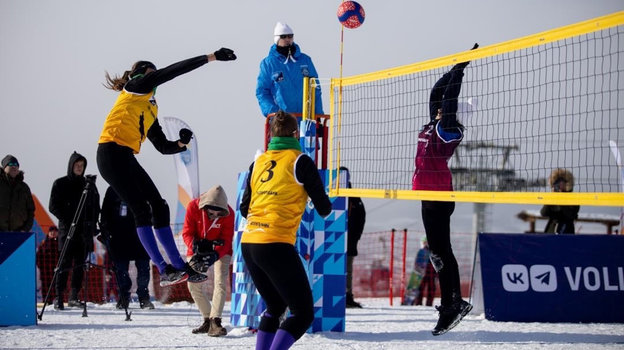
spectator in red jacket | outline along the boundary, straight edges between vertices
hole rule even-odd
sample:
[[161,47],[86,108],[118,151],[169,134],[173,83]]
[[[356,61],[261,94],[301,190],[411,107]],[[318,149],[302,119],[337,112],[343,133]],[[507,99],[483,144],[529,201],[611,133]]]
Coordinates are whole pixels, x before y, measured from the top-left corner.
[[226,335],[227,331],[221,324],[223,310],[226,297],[226,289],[232,252],[232,244],[234,229],[234,212],[227,202],[227,197],[223,188],[218,185],[208,190],[192,201],[187,205],[184,225],[182,234],[184,241],[188,248],[187,253],[187,258],[191,267],[200,273],[205,273],[210,266],[214,264],[214,286],[211,302],[203,287],[207,282],[198,284],[188,283],[190,293],[204,319],[204,323],[200,327],[193,329],[191,333],[206,333],[210,336],[217,337]]
[[[41,285],[42,298],[45,298],[47,294],[53,278],[55,268],[58,262],[59,256],[58,238],[59,232],[57,227],[53,225],[49,227],[46,238],[40,243],[36,253],[36,264],[39,269],[39,273]],[[44,300],[45,303],[50,304],[56,296],[55,288],[51,288],[48,300]]]

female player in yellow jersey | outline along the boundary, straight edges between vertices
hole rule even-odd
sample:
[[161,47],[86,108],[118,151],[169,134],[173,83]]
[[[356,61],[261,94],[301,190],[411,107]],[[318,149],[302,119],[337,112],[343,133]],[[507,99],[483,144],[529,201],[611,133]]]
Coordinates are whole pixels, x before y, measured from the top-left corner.
[[[205,275],[194,272],[182,259],[175,243],[171,229],[169,208],[151,179],[135,158],[134,154],[138,154],[142,143],[148,138],[161,154],[175,154],[186,150],[186,145],[191,141],[192,133],[189,129],[180,129],[180,139],[176,141],[168,141],[157,120],[158,107],[154,96],[158,86],[178,76],[187,73],[213,60],[227,61],[236,59],[234,52],[226,48],[221,48],[213,53],[199,56],[178,62],[158,70],[153,63],[146,61],[136,62],[130,71],[126,71],[121,77],[112,77],[106,73],[107,88],[120,92],[116,102],[106,119],[99,140],[97,152],[97,164],[101,175],[133,212],[139,238],[152,260],[158,268],[161,276],[160,286],[183,282],[200,282],[206,279]],[[157,246],[156,236],[161,243],[171,263],[166,263]],[[155,234],[151,229],[154,225]]]
[[[280,110],[271,121],[271,131],[272,137],[267,150],[251,165],[240,208],[241,214],[247,218],[247,224],[241,239],[241,251],[247,267],[257,289],[267,305],[267,309],[263,312],[257,334],[256,349],[287,349],[303,335],[314,319],[312,295],[306,273],[294,245],[298,229],[309,195],[319,215],[326,216],[331,212],[331,205],[314,161],[302,152],[299,144],[297,119]],[[290,311],[290,316],[280,324],[279,318],[285,311],[287,306]]]

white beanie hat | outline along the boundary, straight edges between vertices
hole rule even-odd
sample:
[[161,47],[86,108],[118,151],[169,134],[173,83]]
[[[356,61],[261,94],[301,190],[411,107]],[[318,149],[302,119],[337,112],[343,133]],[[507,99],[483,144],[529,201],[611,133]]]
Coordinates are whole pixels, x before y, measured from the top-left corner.
[[274,41],[276,45],[279,39],[280,39],[279,35],[290,34],[294,34],[292,29],[285,23],[279,22],[278,21],[274,29]]

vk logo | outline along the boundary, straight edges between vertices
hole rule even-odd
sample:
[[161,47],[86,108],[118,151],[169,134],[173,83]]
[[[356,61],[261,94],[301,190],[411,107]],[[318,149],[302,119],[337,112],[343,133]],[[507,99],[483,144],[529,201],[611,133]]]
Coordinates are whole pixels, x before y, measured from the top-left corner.
[[501,270],[502,274],[503,287],[506,291],[511,292],[523,292],[528,290],[529,286],[529,281],[528,272],[527,268],[523,265],[513,264],[508,264],[503,266]]
[[517,264],[508,264],[503,266],[501,270],[503,286],[504,290],[510,292],[524,292],[529,290],[529,286],[534,292],[554,292],[557,288],[557,281],[555,268],[551,265],[532,265],[528,270],[526,266]]

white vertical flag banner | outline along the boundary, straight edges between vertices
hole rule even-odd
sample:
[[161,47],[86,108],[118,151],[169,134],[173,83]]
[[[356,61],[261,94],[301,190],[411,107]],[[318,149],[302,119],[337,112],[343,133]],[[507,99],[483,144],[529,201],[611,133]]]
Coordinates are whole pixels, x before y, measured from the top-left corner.
[[[197,138],[194,132],[186,151],[175,154],[173,154],[178,181],[178,203],[176,207],[176,214],[175,218],[176,229],[181,230],[185,215],[186,207],[193,198],[199,197],[199,178],[198,155]],[[165,117],[161,118],[165,133],[170,140],[178,140],[179,129],[186,128],[192,131],[191,127],[179,118],[173,117]]]

